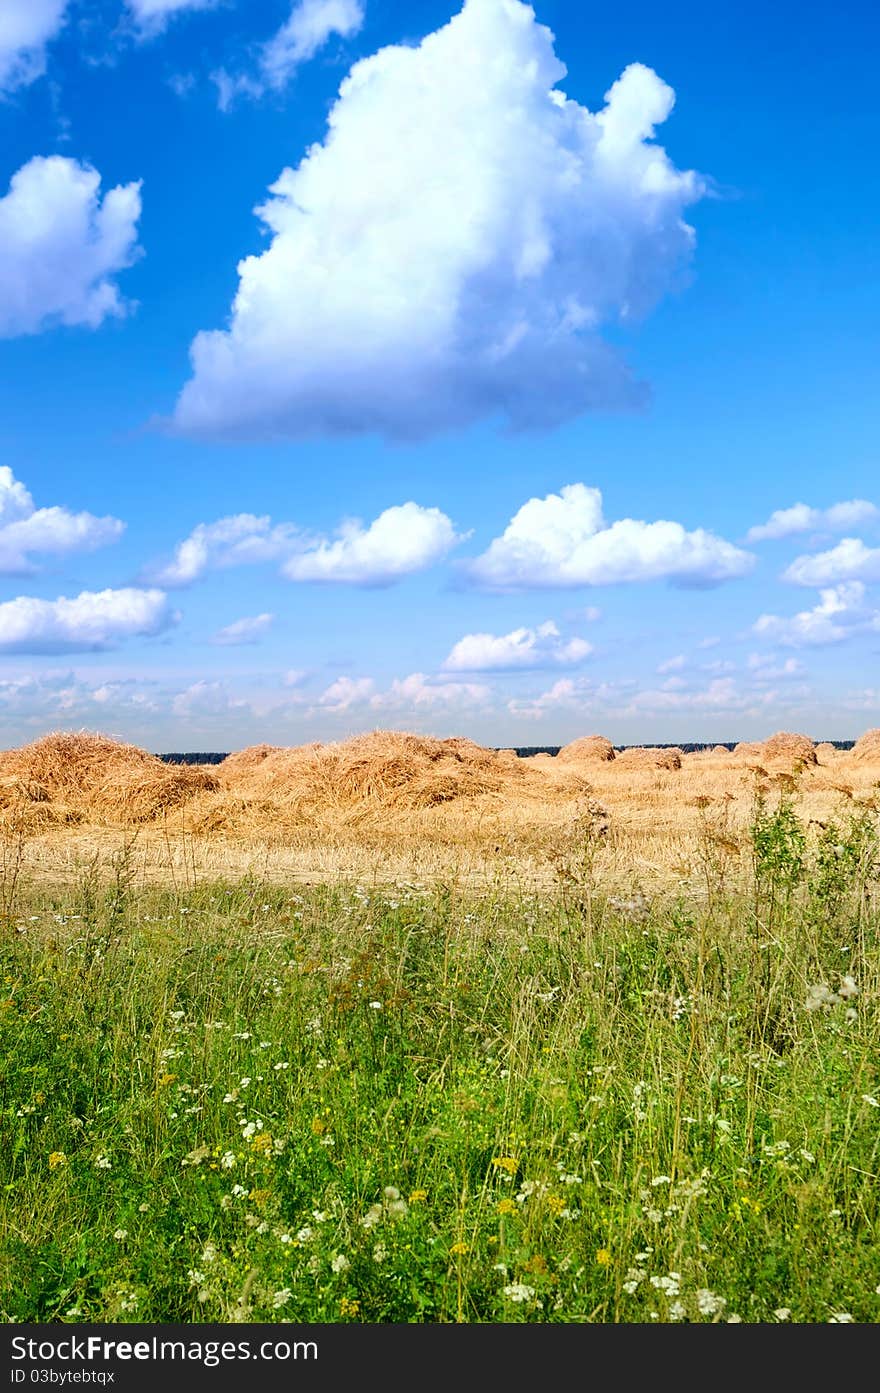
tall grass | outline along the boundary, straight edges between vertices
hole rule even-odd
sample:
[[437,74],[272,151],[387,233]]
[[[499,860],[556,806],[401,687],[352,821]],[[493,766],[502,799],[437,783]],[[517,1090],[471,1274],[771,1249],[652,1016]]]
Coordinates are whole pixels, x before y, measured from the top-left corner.
[[334,886],[291,891],[255,881],[135,891],[124,853],[112,885],[86,876],[78,887],[55,893],[16,881],[0,949],[0,1316],[6,1321],[314,1321],[419,1322],[876,1321],[880,1315],[878,1221],[880,1126],[880,960],[875,903],[876,828],[865,811],[807,838],[786,801],[754,807],[749,882],[728,883],[707,832],[706,894],[610,899],[594,882],[589,827],[551,895]]

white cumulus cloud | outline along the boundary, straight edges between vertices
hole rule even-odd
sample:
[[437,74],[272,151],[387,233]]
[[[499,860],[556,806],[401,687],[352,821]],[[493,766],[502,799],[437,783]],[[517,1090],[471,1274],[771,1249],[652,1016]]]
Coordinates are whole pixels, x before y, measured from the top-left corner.
[[807,587],[818,587],[852,580],[873,581],[880,579],[880,548],[868,548],[861,539],[847,537],[828,551],[797,557],[783,573],[783,579]]
[[223,646],[236,646],[257,643],[268,631],[274,621],[275,616],[271,613],[262,613],[256,616],[241,618],[220,629],[213,637],[212,643]]
[[500,538],[494,539],[485,553],[467,566],[468,574],[478,583],[501,589],[586,586],[667,579],[682,585],[705,586],[742,576],[752,569],[754,557],[705,529],[687,531],[680,523],[666,521],[647,522],[625,519],[606,525],[602,513],[601,491],[576,482],[542,499],[532,498],[519,509]]
[[635,62],[608,88],[605,107],[594,114],[555,86],[567,71],[554,52],[552,34],[520,0],[467,0],[461,12],[417,46],[390,46],[355,64],[340,89],[324,142],[314,144],[296,169],[285,168],[256,212],[272,236],[268,250],[242,259],[229,328],[199,333],[191,346],[192,376],[179,397],[174,420],[182,431],[218,436],[277,439],[332,433],[376,432],[407,439],[494,416],[523,428],[552,425],[594,408],[644,400],[617,351],[602,336],[602,326],[635,323],[678,283],[695,241],[683,211],[705,191],[698,176],[676,169],[653,135],[672,110],[675,93],[649,68]]
[[169,607],[168,598],[161,590],[124,589],[84,592],[73,598],[61,597],[52,601],[27,597],[20,597],[0,604],[0,651],[8,653],[57,653],[77,651],[95,651],[111,648],[127,638],[158,635],[176,622],[178,617]]
[[288,560],[281,571],[289,580],[332,582],[369,585],[386,585],[401,577],[426,568],[441,560],[460,539],[450,519],[437,508],[425,508],[411,502],[384,510],[366,529],[359,520],[348,520],[341,525],[336,540],[323,539]]
[[853,581],[820,590],[819,603],[812,609],[787,617],[766,614],[759,617],[753,627],[753,633],[787,647],[824,646],[840,642],[862,632],[880,632],[880,611],[872,610],[865,604],[865,587],[860,581]]
[[9,466],[0,466],[0,574],[23,575],[33,573],[37,568],[32,559],[32,553],[59,555],[92,550],[119,539],[126,524],[111,516],[97,517],[87,512],[71,513],[66,508],[57,506],[37,509],[27,488],[17,480]]
[[25,86],[40,77],[45,72],[47,44],[60,30],[64,22],[67,0],[3,0],[0,4],[0,94]]
[[442,665],[446,671],[495,671],[534,670],[556,666],[572,666],[583,662],[593,650],[591,644],[577,637],[564,642],[555,623],[549,621],[533,629],[522,627],[502,636],[485,633],[467,634],[455,644]]
[[101,177],[96,170],[65,156],[33,157],[12,176],[8,193],[0,199],[0,338],[34,334],[54,325],[97,327],[109,316],[122,316],[128,310],[113,277],[131,265],[139,254],[136,225],[141,211],[140,183],[121,184],[100,195]]
[[746,535],[746,540],[750,542],[780,539],[805,532],[818,530],[839,531],[873,520],[880,514],[880,510],[872,503],[865,500],[857,499],[835,504],[824,510],[814,508],[800,502],[788,508],[774,511],[766,523],[752,527]]

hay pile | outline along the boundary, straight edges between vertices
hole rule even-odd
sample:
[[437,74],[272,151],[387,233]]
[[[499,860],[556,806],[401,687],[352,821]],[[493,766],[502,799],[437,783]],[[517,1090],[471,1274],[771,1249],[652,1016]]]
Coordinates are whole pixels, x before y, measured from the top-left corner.
[[683,753],[678,747],[663,748],[647,747],[631,747],[620,752],[617,756],[617,766],[629,769],[648,769],[681,770]]
[[874,728],[865,732],[855,743],[853,747],[849,752],[849,757],[859,762],[866,763],[880,763],[880,729]]
[[540,793],[554,786],[525,762],[462,738],[438,739],[391,731],[377,731],[342,742],[273,750],[257,761],[235,763],[233,756],[218,767],[225,787],[237,797],[272,801],[287,810],[367,808],[389,812],[428,808],[455,800],[491,795]]
[[764,760],[771,763],[779,763],[791,766],[815,766],[818,762],[815,746],[812,740],[801,734],[785,732],[778,732],[764,742],[761,753]]
[[560,749],[556,757],[560,761],[567,763],[596,762],[608,762],[615,759],[616,755],[614,747],[608,739],[600,735],[594,735],[574,740]]
[[735,759],[740,762],[763,758],[764,748],[762,742],[739,742],[735,747],[732,753]]
[[230,754],[217,766],[227,773],[235,773],[239,771],[249,770],[259,765],[266,759],[271,756],[282,752],[282,747],[266,744],[258,744]]
[[818,761],[823,763],[836,757],[840,753],[834,745],[829,742],[823,742],[815,745],[815,751]]
[[18,797],[24,789],[30,801],[49,805],[57,821],[85,820],[127,824],[146,823],[181,805],[198,794],[220,788],[218,777],[199,766],[169,765],[143,750],[98,734],[84,732],[55,732],[25,747],[0,753],[0,781]]

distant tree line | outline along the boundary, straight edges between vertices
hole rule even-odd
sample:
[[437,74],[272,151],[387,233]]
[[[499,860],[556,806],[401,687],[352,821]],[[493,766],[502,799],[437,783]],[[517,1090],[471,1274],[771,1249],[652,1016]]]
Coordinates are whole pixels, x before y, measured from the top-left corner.
[[[158,758],[168,763],[185,764],[219,764],[226,758],[229,752],[174,752],[158,754]],[[693,753],[721,746],[732,751],[738,741],[717,741],[698,743],[669,742],[649,746],[641,745],[618,745],[616,749],[643,748],[674,748],[681,749],[683,753]],[[494,748],[513,749],[518,756],[524,758],[543,753],[553,756],[557,755],[562,746],[558,745],[514,747],[508,746]],[[815,742],[829,744],[840,750],[851,749],[856,742],[852,741],[831,740],[826,742]]]

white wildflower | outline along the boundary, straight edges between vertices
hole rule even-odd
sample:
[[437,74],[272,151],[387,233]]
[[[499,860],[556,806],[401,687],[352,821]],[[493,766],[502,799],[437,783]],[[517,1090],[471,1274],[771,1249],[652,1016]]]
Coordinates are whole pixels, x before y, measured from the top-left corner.
[[697,1306],[700,1313],[709,1316],[713,1316],[720,1313],[727,1304],[726,1299],[714,1293],[708,1289],[698,1289],[696,1293]]
[[530,1302],[534,1300],[536,1294],[535,1289],[523,1283],[513,1283],[503,1287],[503,1294],[506,1298],[515,1303],[521,1303]]

